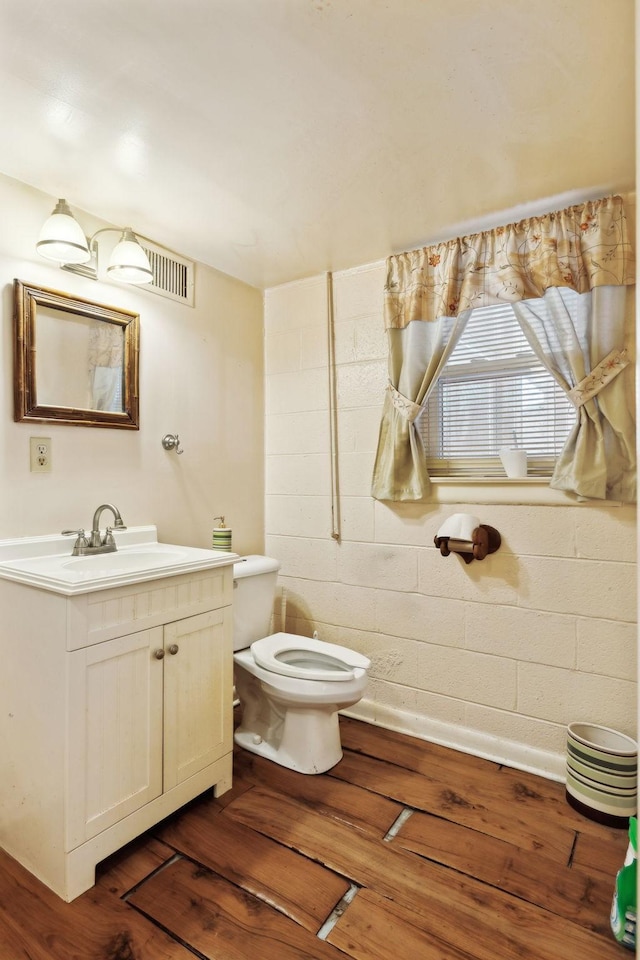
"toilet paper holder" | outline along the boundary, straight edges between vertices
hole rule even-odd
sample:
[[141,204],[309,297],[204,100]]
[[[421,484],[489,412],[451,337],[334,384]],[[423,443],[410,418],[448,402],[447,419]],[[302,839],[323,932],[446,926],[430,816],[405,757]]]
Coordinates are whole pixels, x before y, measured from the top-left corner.
[[480,523],[477,517],[467,514],[454,514],[446,520],[434,538],[434,544],[440,551],[441,555],[445,557],[452,553],[460,554],[466,564],[470,563],[473,559],[482,560],[488,555],[497,551],[501,544],[501,536],[497,529],[489,525]]

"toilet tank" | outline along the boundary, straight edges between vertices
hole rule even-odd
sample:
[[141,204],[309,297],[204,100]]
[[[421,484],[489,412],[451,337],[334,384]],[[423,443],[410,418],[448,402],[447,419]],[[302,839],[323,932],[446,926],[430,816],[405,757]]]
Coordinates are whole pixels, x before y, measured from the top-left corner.
[[278,573],[280,566],[278,560],[258,555],[248,555],[233,563],[234,588],[233,595],[233,651],[244,649],[257,640],[269,635]]

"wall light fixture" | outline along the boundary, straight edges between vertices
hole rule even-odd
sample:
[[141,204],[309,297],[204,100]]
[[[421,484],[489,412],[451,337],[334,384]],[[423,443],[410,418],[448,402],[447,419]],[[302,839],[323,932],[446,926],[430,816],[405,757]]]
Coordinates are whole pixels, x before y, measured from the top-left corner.
[[66,200],[60,199],[51,215],[43,225],[36,246],[38,253],[44,258],[58,262],[66,269],[94,279],[98,277],[98,235],[108,231],[121,233],[121,238],[112,251],[107,269],[108,276],[121,282],[133,284],[145,284],[155,279],[147,256],[131,228],[106,227],[95,232],[90,238],[86,237],[80,225],[71,212]]

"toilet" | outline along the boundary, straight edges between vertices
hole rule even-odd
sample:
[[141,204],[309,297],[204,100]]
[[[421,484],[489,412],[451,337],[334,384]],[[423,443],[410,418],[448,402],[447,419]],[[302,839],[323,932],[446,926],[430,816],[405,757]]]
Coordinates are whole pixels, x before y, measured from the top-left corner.
[[338,717],[338,711],[359,701],[364,694],[370,661],[358,653],[342,646],[283,632],[268,635],[280,563],[268,557],[252,555],[240,559],[233,566],[234,583],[233,606],[235,685],[242,712],[241,722],[233,737],[239,746],[291,769],[306,774],[319,774],[333,767],[342,757]]

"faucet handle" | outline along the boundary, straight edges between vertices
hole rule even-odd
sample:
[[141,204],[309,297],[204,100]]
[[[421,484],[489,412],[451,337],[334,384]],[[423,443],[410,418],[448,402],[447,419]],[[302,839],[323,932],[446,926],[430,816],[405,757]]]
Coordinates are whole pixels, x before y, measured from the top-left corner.
[[112,531],[112,527],[107,526],[105,532],[104,540],[102,541],[104,545],[115,546],[115,539]]
[[83,555],[89,544],[85,534],[85,530],[81,528],[77,530],[63,530],[61,535],[76,535],[77,537],[73,547],[72,556],[76,556]]

